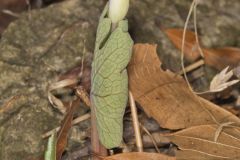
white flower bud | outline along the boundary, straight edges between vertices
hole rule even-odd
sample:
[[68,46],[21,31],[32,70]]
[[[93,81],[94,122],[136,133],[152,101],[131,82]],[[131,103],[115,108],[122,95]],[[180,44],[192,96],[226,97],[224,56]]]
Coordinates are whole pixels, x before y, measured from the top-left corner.
[[128,11],[129,5],[129,0],[110,0],[109,7],[108,16],[112,21],[112,23],[117,23],[125,18],[126,15]]

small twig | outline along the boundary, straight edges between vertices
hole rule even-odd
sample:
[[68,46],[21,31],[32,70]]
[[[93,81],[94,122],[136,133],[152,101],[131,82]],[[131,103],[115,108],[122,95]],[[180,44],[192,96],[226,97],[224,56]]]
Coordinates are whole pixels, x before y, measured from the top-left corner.
[[88,93],[86,91],[82,86],[78,86],[77,88],[76,86],[76,94],[80,99],[81,97],[81,99],[87,106],[91,108],[91,104]]
[[51,93],[51,91],[61,88],[63,88],[77,83],[78,81],[78,79],[65,79],[61,81],[60,81],[50,84],[50,85],[48,89],[48,98],[50,102],[53,106],[54,107],[58,109],[59,109],[59,111],[63,114],[67,113],[66,112],[66,109],[64,105],[61,100],[60,100]]
[[193,0],[192,5],[191,3],[190,9],[187,16],[184,26],[182,41],[181,50],[181,65],[184,77],[190,90],[193,92],[194,92],[188,80],[187,75],[185,70],[184,61],[184,49],[185,45],[186,33],[188,24],[193,10],[195,5],[195,0]]
[[85,40],[82,42],[84,43],[83,54],[81,60],[81,70],[78,76],[79,77],[81,78],[83,76],[84,68],[84,62],[86,50],[85,44]]
[[74,119],[72,123],[73,123],[73,125],[77,124],[90,118],[90,114],[88,113],[86,114],[85,114]]
[[31,5],[30,0],[25,0],[26,3],[28,7],[28,19],[31,20],[32,16],[30,10],[31,12]]
[[152,135],[147,129],[145,126],[140,123],[141,128],[143,129],[150,138],[152,141],[155,148],[158,153],[160,153],[160,151],[157,145],[157,143],[153,136]]
[[13,107],[17,100],[22,99],[20,98],[24,98],[24,96],[22,95],[16,95],[12,97],[8,100],[8,101],[3,104],[4,105],[0,107],[0,113],[4,113],[7,112]]
[[[90,118],[90,113],[86,113],[88,114],[85,114],[76,118],[72,121],[72,125],[75,125]],[[57,133],[60,129],[60,125],[59,127],[57,127],[47,132],[42,135],[42,138],[46,138],[53,134],[56,130]]]
[[194,26],[195,36],[197,47],[201,56],[204,58],[204,54],[200,45],[198,36],[197,23],[197,6],[199,2],[199,0],[195,0],[195,4],[193,12],[194,12]]
[[[163,132],[161,131],[159,132],[157,132],[151,133],[151,135],[155,141],[158,147],[161,146],[166,146],[164,145],[169,144],[171,143],[169,139],[170,138],[165,137]],[[143,141],[144,147],[154,147],[153,144],[152,140],[150,136],[146,134],[144,134],[143,137]]]
[[53,107],[58,109],[62,114],[65,114],[66,113],[66,109],[64,105],[61,100],[60,100],[56,97],[49,91],[48,93],[48,97],[49,101],[52,105]]
[[[203,63],[205,63],[203,59],[200,60],[186,67],[185,68],[185,72],[187,73],[203,65],[205,64]],[[184,72],[183,70],[178,73],[178,74],[182,75]]]
[[130,90],[129,92],[129,96],[131,111],[131,113],[133,121],[134,133],[135,131],[136,144],[139,152],[143,152],[143,147],[140,131],[138,117],[135,103],[133,95],[132,94]]
[[1,12],[5,14],[9,15],[13,17],[18,18],[20,17],[20,14],[19,14],[7,9],[3,9]]

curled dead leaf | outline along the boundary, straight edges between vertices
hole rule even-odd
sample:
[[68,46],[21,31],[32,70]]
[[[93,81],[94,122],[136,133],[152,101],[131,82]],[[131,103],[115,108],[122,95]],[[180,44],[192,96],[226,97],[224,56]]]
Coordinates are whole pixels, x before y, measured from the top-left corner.
[[232,70],[228,71],[229,67],[227,67],[223,70],[213,78],[210,84],[210,92],[218,92],[222,91],[228,87],[233,85],[239,82],[239,80],[235,80],[229,81],[229,79],[233,76],[233,72]]
[[[215,68],[219,70],[221,70],[228,66],[232,67],[236,67],[238,64],[240,60],[240,48],[229,47],[225,47],[223,48],[210,49],[204,48],[202,49],[204,56],[205,64],[206,64]],[[195,33],[191,31],[187,30],[186,33],[185,45],[184,50],[185,58],[190,61],[192,62],[200,58],[200,53],[197,48]],[[165,31],[169,38],[178,49],[181,50],[182,41],[183,33],[183,29],[166,29]]]

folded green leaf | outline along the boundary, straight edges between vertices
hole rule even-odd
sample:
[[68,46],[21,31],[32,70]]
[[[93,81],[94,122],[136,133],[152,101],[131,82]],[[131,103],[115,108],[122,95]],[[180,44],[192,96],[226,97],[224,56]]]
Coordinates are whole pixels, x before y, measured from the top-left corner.
[[119,21],[117,26],[112,32],[111,29],[112,24],[110,18],[105,18],[107,13],[108,5],[107,5],[102,14],[98,27],[95,47],[94,58],[92,65],[91,85],[91,99],[92,105],[95,110],[96,115],[98,132],[101,143],[107,148],[111,148],[119,146],[122,140],[123,124],[123,116],[127,102],[128,98],[128,77],[126,68],[130,60],[132,51],[133,42],[128,32],[128,21],[126,20]]

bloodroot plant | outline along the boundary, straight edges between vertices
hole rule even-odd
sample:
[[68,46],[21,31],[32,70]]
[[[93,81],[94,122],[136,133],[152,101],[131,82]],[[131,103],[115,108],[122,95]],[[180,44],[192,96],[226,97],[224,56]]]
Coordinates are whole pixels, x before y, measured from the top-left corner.
[[97,31],[95,47],[94,56],[92,64],[91,83],[92,88],[90,94],[93,112],[94,112],[96,117],[97,129],[100,141],[107,148],[118,147],[122,141],[123,129],[123,117],[125,109],[128,99],[128,77],[126,68],[130,60],[132,52],[133,42],[128,32],[128,21],[124,19],[127,13],[129,5],[129,0],[110,0],[110,3],[107,4],[101,15]]

